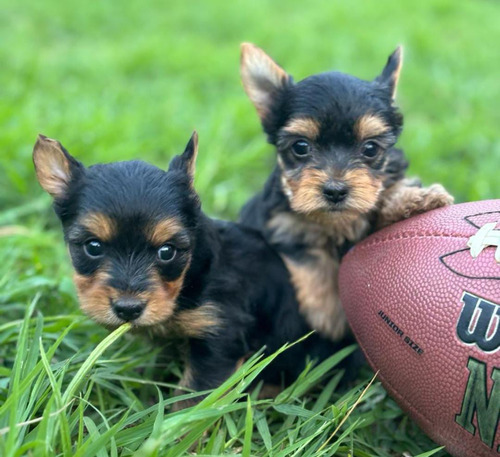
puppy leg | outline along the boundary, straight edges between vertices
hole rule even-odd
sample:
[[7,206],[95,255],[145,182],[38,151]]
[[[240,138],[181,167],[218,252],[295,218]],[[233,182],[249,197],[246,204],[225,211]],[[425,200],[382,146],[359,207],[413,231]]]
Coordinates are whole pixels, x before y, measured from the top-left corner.
[[[237,348],[238,342],[217,341],[212,338],[209,340],[192,340],[190,343],[190,353],[183,376],[179,384],[180,386],[193,391],[204,391],[214,389],[218,387],[232,375],[241,365],[243,354],[239,353],[233,349]],[[204,399],[204,395],[199,396],[191,399],[175,402],[173,406],[173,411],[177,411],[195,405]],[[185,389],[180,388],[175,391],[175,395],[181,395],[186,393]]]
[[304,316],[311,327],[332,340],[337,341],[344,337],[348,328],[346,318],[340,302],[338,287],[338,272],[339,262],[321,249],[312,249],[307,252],[307,260],[297,262],[283,255],[283,257],[291,276],[292,281],[296,291],[300,307],[300,311]]
[[261,389],[258,395],[258,399],[273,399],[277,397],[283,390],[283,387],[279,385],[271,384],[264,384]]
[[382,195],[380,208],[377,221],[377,228],[379,229],[394,223],[431,210],[452,204],[454,199],[440,184],[434,184],[428,187],[421,187],[417,181],[405,179],[396,183],[384,191]]

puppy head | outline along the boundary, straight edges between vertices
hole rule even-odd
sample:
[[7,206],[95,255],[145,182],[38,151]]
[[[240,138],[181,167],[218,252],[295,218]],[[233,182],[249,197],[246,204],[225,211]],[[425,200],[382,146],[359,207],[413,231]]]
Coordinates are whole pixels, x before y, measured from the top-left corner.
[[390,57],[381,74],[372,81],[365,81],[339,72],[329,72],[311,76],[297,83],[262,50],[250,44],[242,44],[241,71],[244,88],[256,108],[269,141],[277,147],[283,189],[293,210],[300,213],[334,212],[367,213],[376,206],[380,192],[384,186],[401,176],[407,164],[400,151],[393,148],[402,129],[402,116],[394,105],[394,99],[402,62],[402,51],[399,47]]
[[129,320],[136,327],[154,326],[169,319],[175,311],[177,298],[183,285],[183,281],[191,260],[197,222],[200,212],[200,204],[193,187],[193,177],[197,146],[197,136],[195,131],[182,155],[174,158],[167,172],[141,161],[121,162],[95,165],[87,168],[71,156],[59,142],[40,135],[35,145],[33,155],[37,177],[42,187],[53,197],[55,210],[62,223],[64,234],[75,271],[74,278],[82,310],[99,323],[111,328]]

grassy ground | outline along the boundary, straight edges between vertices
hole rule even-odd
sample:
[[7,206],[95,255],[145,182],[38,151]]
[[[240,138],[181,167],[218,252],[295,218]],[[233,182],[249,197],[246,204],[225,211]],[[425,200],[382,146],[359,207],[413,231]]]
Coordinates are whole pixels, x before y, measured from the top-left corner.
[[[63,241],[48,200],[35,181],[30,155],[37,132],[60,139],[84,164],[141,157],[160,166],[183,147],[193,128],[199,129],[201,146],[196,184],[209,214],[233,218],[244,201],[262,185],[273,161],[272,149],[266,145],[253,109],[240,86],[238,72],[239,42],[252,41],[261,45],[297,79],[335,67],[365,78],[375,77],[398,42],[407,47],[398,98],[407,118],[401,143],[411,160],[411,173],[422,177],[424,182],[441,181],[462,201],[500,196],[499,84],[500,57],[498,53],[500,4],[486,0],[468,1],[438,0],[417,2],[383,1],[251,1],[101,2],[0,0],[0,123],[0,259],[0,456],[38,455],[180,455],[194,451],[201,455],[233,454],[287,456],[353,455],[368,456],[416,455],[436,448],[394,404],[376,381],[364,392],[373,374],[367,370],[348,388],[337,387],[342,373],[334,368],[342,353],[314,369],[273,402],[244,396],[243,388],[266,361],[253,360],[191,413],[170,413],[171,387],[181,370],[176,360],[158,360],[158,352],[125,334],[126,327],[105,340],[107,333],[79,314]],[[159,371],[170,374],[165,384],[154,383]],[[314,386],[324,378],[326,387]]]

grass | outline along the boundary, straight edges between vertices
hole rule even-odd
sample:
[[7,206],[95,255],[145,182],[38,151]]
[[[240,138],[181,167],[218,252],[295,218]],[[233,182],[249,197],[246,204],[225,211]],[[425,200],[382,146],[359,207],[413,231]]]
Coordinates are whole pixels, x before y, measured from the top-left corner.
[[499,4],[488,0],[467,1],[437,0],[422,2],[317,1],[187,2],[76,2],[0,0],[0,94],[1,150],[0,190],[0,456],[51,455],[143,456],[196,454],[200,455],[317,456],[327,455],[386,456],[432,452],[438,447],[427,439],[384,392],[372,373],[366,369],[350,387],[339,387],[342,373],[336,366],[343,353],[333,355],[325,364],[311,368],[290,388],[273,401],[261,401],[243,389],[267,361],[256,356],[193,411],[171,412],[173,386],[180,377],[181,368],[175,359],[161,359],[159,352],[128,335],[124,326],[110,336],[79,313],[62,237],[48,200],[36,183],[31,162],[32,145],[38,132],[60,139],[84,163],[142,158],[165,167],[172,155],[181,151],[194,127],[200,132],[200,152],[196,184],[208,214],[234,219],[243,202],[262,185],[273,163],[272,149],[266,145],[254,112],[240,87],[238,72],[239,42],[252,41],[262,46],[297,79],[335,67],[367,79],[375,76],[398,43],[405,44],[405,63],[398,96],[407,124],[401,142],[411,161],[410,173],[421,177],[425,183],[440,181],[461,201],[499,197],[498,165],[500,161],[498,61],[495,44],[500,41]]

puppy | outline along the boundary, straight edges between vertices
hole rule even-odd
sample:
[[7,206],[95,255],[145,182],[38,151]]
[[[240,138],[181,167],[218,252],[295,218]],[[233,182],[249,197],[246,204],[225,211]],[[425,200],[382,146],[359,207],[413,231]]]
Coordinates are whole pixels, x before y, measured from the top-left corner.
[[452,203],[453,199],[439,184],[422,189],[418,182],[404,179],[407,162],[402,151],[394,147],[402,129],[403,117],[394,104],[395,95],[402,64],[402,49],[398,48],[389,58],[381,74],[371,82],[338,72],[329,72],[311,76],[297,83],[263,51],[250,43],[242,44],[241,75],[245,91],[256,108],[269,142],[277,148],[277,164],[263,190],[248,202],[241,212],[241,223],[261,231],[285,261],[295,287],[302,312],[312,327],[334,340],[339,340],[345,335],[347,327],[338,292],[337,274],[341,256],[350,246],[379,228],[420,213]]
[[[287,342],[293,342],[309,332],[310,328],[300,313],[288,272],[283,262],[258,231],[233,223],[210,219],[202,212],[200,201],[193,185],[198,136],[194,133],[182,155],[175,157],[166,172],[142,161],[99,164],[87,168],[69,154],[59,142],[40,135],[34,147],[33,158],[39,184],[53,197],[55,211],[60,220],[75,272],[74,280],[82,310],[99,324],[111,329],[130,321],[134,332],[161,338],[180,338],[188,341],[186,367],[181,384],[198,392],[215,388],[231,375],[248,355],[266,346],[265,353],[271,354]],[[291,381],[303,370],[307,357],[320,360],[332,354],[336,348],[331,342],[316,334],[283,353],[262,375],[266,384],[277,385]]]

